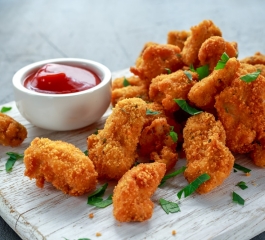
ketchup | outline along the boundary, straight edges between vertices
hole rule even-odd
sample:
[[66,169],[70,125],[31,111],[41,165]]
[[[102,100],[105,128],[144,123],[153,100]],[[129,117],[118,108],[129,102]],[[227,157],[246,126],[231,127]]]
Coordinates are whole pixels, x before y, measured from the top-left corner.
[[26,78],[24,82],[24,86],[28,89],[38,92],[42,93],[59,94],[64,94],[78,92],[86,90],[92,88],[100,83],[101,81],[99,77],[96,74],[89,70],[77,67],[50,63],[52,64],[47,64],[41,68],[36,72],[30,75]]

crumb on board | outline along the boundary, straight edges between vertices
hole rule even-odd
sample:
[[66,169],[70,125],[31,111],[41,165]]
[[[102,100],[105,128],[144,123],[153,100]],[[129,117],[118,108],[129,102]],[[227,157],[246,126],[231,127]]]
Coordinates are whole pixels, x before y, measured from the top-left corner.
[[246,176],[250,176],[251,175],[249,171],[248,173],[247,171]]
[[176,235],[177,232],[174,230],[172,230],[172,234],[173,236]]
[[97,238],[98,237],[102,236],[102,234],[98,232],[96,234]]
[[254,186],[256,186],[257,185],[255,181],[253,181],[250,183]]
[[94,214],[92,213],[91,213],[88,215],[90,219],[94,218]]

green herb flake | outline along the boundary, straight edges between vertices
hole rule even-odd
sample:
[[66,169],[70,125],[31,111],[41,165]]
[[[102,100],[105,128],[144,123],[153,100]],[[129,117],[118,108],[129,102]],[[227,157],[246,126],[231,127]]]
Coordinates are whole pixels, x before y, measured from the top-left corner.
[[175,144],[178,140],[178,135],[175,131],[174,133],[174,126],[170,126],[170,130],[169,134]]
[[146,111],[146,115],[156,115],[161,113],[162,112],[156,111],[152,111],[154,110],[147,109]]
[[24,155],[23,154],[19,154],[14,152],[8,152],[6,153],[9,157],[5,165],[6,172],[11,172],[14,165],[17,160],[25,158],[24,157]]
[[102,196],[103,196],[108,185],[108,183],[106,183],[103,185],[95,191],[92,194],[88,196],[87,204],[98,207],[99,208],[104,208],[112,204],[112,195],[110,195],[107,199],[103,200]]
[[229,56],[224,52],[221,57],[221,60],[219,60],[215,68],[213,69],[215,70],[219,70],[224,68],[226,64],[229,59]]
[[240,187],[243,191],[244,190],[248,188],[248,187],[244,181],[241,181],[237,183],[236,186]]
[[97,135],[98,133],[98,129],[99,131],[98,127],[93,134]]
[[244,205],[245,201],[243,198],[233,191],[232,196],[233,202],[237,203],[241,205]]
[[92,239],[86,238],[80,238],[77,240],[90,240]]
[[4,113],[9,111],[13,108],[11,107],[7,107],[3,106],[0,111],[2,113]]
[[185,70],[184,73],[188,78],[190,82],[191,80],[192,82],[192,74],[189,72]]
[[183,191],[184,193],[184,195],[185,199],[187,197],[197,190],[200,185],[210,179],[210,176],[206,173],[205,173],[201,175],[193,181],[188,185],[178,192],[177,195],[179,199],[181,198]]
[[177,203],[171,202],[166,200],[162,198],[161,197],[159,201],[162,208],[167,214],[172,213],[180,212],[180,209]]
[[84,153],[87,157],[89,153],[88,150],[85,150],[83,153]]
[[238,170],[243,171],[244,173],[248,173],[252,170],[247,168],[246,168],[236,163],[235,162],[233,167]]
[[199,80],[201,80],[209,75],[209,66],[207,65],[203,65],[205,66],[202,66],[196,69],[196,73],[197,72],[199,76]]
[[174,101],[178,104],[181,109],[183,109],[183,110],[191,115],[195,115],[201,113],[202,111],[200,110],[196,110],[198,109],[193,108],[187,104],[189,103],[186,102],[186,100],[180,99],[174,99]]
[[192,63],[190,66],[190,71],[192,72],[196,72],[195,68],[194,67]]
[[179,169],[171,173],[164,176],[161,181],[159,185],[159,187],[163,186],[167,180],[176,176],[184,172],[186,168],[186,166],[184,166]]
[[247,83],[253,82],[253,81],[257,79],[261,72],[261,71],[259,68],[257,71],[246,75],[240,77],[240,79]]
[[169,68],[165,68],[165,69],[167,73],[167,74],[171,74],[171,70]]
[[124,87],[130,86],[130,82],[124,77],[123,84]]

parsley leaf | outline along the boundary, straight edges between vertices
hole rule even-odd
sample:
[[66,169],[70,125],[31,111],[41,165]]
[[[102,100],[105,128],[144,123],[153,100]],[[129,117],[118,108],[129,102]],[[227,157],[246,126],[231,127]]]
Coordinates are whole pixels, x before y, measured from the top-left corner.
[[84,153],[87,157],[89,153],[88,150],[85,150],[83,153]]
[[124,87],[130,86],[130,82],[124,77],[123,84]]
[[146,115],[156,115],[161,113],[162,112],[156,111],[152,111],[154,110],[147,109],[146,111]]
[[174,126],[170,126],[170,133],[169,134],[175,144],[178,140],[178,135],[175,131],[174,133]]
[[233,167],[238,170],[243,171],[244,173],[248,173],[252,170],[247,168],[246,168],[236,163],[235,162]]
[[171,173],[164,176],[161,181],[159,187],[163,186],[167,180],[180,174],[184,172],[186,168],[186,166],[184,166],[179,169]]
[[108,185],[108,183],[106,183],[103,185],[95,191],[92,194],[88,196],[87,204],[98,207],[99,208],[104,208],[112,204],[112,195],[110,195],[107,199],[103,200],[102,196],[103,196]]
[[233,196],[232,194],[233,198],[233,202],[237,203],[241,205],[244,205],[245,201],[243,198],[233,191]]
[[225,53],[227,52],[224,52],[221,57],[221,60],[219,60],[215,68],[213,69],[215,70],[219,70],[224,68],[226,64],[229,59],[229,56]]
[[236,186],[240,187],[243,191],[244,190],[248,188],[248,187],[244,181],[241,181],[237,183]]
[[3,106],[0,111],[2,113],[4,113],[9,111],[13,108],[11,107],[7,107]]
[[5,165],[6,172],[11,172],[14,165],[17,160],[24,158],[24,155],[23,154],[19,154],[14,152],[8,152],[6,153],[9,157]]
[[165,68],[165,69],[167,72],[167,74],[171,74],[171,70],[169,68]]
[[191,82],[192,80],[192,74],[189,72],[185,70],[184,73],[186,75]]
[[259,70],[258,70],[255,72],[245,75],[240,77],[240,79],[247,83],[249,83],[257,79],[261,72],[260,68]]
[[96,128],[95,132],[93,134],[97,135],[98,133],[98,128]]
[[180,209],[177,203],[171,202],[166,200],[162,198],[161,197],[159,201],[162,208],[167,214],[172,213],[179,212],[180,210]]
[[188,185],[178,192],[177,195],[179,199],[181,198],[183,191],[184,193],[184,197],[186,197],[190,195],[197,190],[200,185],[211,178],[210,177],[207,173],[205,173],[201,175],[193,181]]
[[189,103],[186,102],[186,100],[180,99],[174,99],[174,100],[179,106],[181,108],[186,112],[192,115],[194,115],[198,114],[202,112],[201,110],[196,110],[198,109],[193,108],[187,104]]
[[202,66],[196,69],[196,73],[197,72],[199,76],[199,80],[200,80],[208,76],[209,74],[209,66],[207,65],[203,65],[205,66]]

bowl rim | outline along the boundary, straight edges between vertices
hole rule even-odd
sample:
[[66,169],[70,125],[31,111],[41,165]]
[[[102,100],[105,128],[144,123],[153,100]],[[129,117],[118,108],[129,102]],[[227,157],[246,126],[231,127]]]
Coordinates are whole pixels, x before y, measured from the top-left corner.
[[[27,65],[21,68],[13,75],[12,82],[13,86],[18,90],[22,92],[26,93],[30,95],[34,95],[42,97],[52,97],[54,98],[71,97],[75,96],[93,92],[108,84],[111,80],[112,77],[111,72],[106,66],[98,62],[92,60],[80,58],[56,58],[52,59],[48,59],[40,61],[35,62]],[[71,93],[58,94],[52,93],[42,93],[31,90],[26,88],[23,84],[23,80],[25,79],[25,75],[31,71],[32,69],[36,69],[40,68],[46,64],[48,64],[49,63],[57,63],[62,64],[66,63],[66,64],[70,65],[74,63],[79,64],[87,64],[89,70],[89,66],[92,66],[101,72],[103,76],[100,83],[92,88],[85,90],[77,92]],[[93,69],[90,70],[94,71]]]

